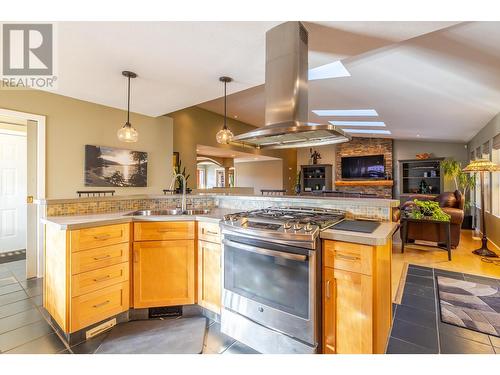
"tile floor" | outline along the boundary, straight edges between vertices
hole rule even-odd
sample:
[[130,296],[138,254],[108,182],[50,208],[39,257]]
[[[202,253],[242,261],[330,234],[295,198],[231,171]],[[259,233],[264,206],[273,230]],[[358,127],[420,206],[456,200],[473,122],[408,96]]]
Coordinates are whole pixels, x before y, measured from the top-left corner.
[[437,294],[435,277],[439,275],[494,285],[500,287],[500,280],[419,266],[409,265],[401,304],[394,306],[394,317],[392,330],[387,349],[387,354],[490,354],[500,354],[500,338],[441,322],[439,314],[439,302]]
[[[0,264],[0,353],[15,354],[53,354],[57,353],[66,354],[93,354],[106,336],[106,332],[86,342],[69,347],[62,341],[45,318],[47,313],[42,306],[42,279],[32,279],[26,280],[25,265],[25,260]],[[234,340],[220,332],[220,324],[210,320],[207,325],[207,332],[205,337],[203,354],[253,354],[257,352],[243,344]]]

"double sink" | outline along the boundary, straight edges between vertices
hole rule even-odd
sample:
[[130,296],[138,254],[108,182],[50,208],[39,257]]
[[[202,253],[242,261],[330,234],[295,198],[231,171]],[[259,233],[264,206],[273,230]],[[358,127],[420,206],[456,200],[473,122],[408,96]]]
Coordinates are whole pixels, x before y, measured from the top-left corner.
[[183,215],[198,215],[209,214],[211,210],[207,209],[181,210],[180,209],[170,209],[166,210],[140,210],[132,212],[125,216],[162,216]]

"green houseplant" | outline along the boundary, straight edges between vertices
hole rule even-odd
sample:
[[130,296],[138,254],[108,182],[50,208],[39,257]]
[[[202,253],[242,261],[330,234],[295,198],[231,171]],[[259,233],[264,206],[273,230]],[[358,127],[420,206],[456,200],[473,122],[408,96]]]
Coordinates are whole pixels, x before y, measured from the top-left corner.
[[470,203],[467,198],[467,194],[475,188],[476,182],[476,178],[475,174],[470,174],[463,172],[463,168],[460,162],[457,161],[452,158],[442,160],[441,165],[445,176],[453,180],[454,181],[455,189],[460,191],[465,201],[464,207],[467,209],[470,208]]
[[450,221],[450,215],[444,212],[439,205],[439,203],[435,201],[422,200],[414,199],[412,207],[409,212],[409,217],[413,219],[424,219],[426,218],[438,221]]
[[[184,166],[182,169],[182,163],[180,159],[179,159],[178,163],[174,166],[173,171],[173,175],[177,175],[180,174],[184,176],[186,183],[186,191],[189,192],[188,185],[188,180],[190,176],[190,174],[186,175],[186,169]],[[176,193],[181,193],[183,190],[183,179],[179,176],[177,176],[176,182],[178,186],[176,189]]]

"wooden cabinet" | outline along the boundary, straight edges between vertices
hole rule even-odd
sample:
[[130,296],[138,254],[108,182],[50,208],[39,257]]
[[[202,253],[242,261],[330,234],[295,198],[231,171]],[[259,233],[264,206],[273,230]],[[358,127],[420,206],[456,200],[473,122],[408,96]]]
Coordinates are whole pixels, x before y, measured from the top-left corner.
[[198,222],[198,248],[197,259],[198,269],[197,304],[220,315],[221,301],[221,236],[219,223]]
[[391,240],[385,246],[369,246],[335,241],[325,240],[323,248],[324,255],[323,270],[323,352],[329,354],[361,354],[384,353],[392,319],[391,286],[390,278]]
[[200,222],[198,224],[198,239],[202,241],[214,243],[220,244],[221,240],[220,228],[218,223]]
[[213,243],[199,240],[198,243],[198,304],[220,315],[221,299],[221,247],[220,243]]
[[135,308],[139,308],[195,304],[195,222],[143,222],[134,224],[133,265],[133,304]]
[[193,240],[179,240],[177,241],[156,241],[134,242],[133,257],[134,292],[134,307],[138,308],[192,304],[195,302],[195,291],[194,258],[195,252]]
[[134,241],[180,240],[187,239],[195,239],[195,222],[190,222],[140,222],[134,223]]
[[65,333],[72,333],[88,326],[106,319],[129,309],[129,279],[130,224],[121,224],[67,231],[59,229],[56,225],[47,224],[46,229],[44,296],[43,305]]
[[87,249],[93,249],[105,246],[129,242],[129,232],[130,224],[120,224],[96,227],[70,231],[71,251],[76,252]]
[[[73,230],[60,230],[57,225],[47,224],[45,253],[46,261],[44,288],[44,306],[65,333],[72,333],[116,315],[132,307],[141,308],[184,305],[195,303],[220,314],[221,282],[221,258],[220,231],[217,223],[184,222],[139,222],[132,224],[120,224]],[[131,246],[132,233],[134,238]]]

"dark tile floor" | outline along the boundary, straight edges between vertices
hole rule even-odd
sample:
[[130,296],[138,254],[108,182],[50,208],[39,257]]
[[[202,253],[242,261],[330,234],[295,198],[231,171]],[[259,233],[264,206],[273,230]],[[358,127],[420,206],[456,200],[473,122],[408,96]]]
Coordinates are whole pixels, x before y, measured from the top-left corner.
[[[46,319],[47,313],[42,306],[42,279],[26,279],[25,267],[27,263],[23,260],[8,263],[0,264],[0,353],[17,354],[53,354],[57,353],[92,354],[99,346],[107,334],[105,333],[85,342],[69,347],[60,339],[53,328]],[[220,324],[209,319],[204,342],[203,354],[253,354],[257,352],[245,345],[230,338],[220,332]]]
[[487,354],[500,353],[500,338],[441,322],[439,311],[439,301],[436,286],[436,276],[440,275],[453,278],[478,282],[491,285],[500,286],[500,279],[493,279],[413,265],[409,265],[408,271],[401,304],[393,306],[394,316],[393,325],[386,353],[393,354]]

